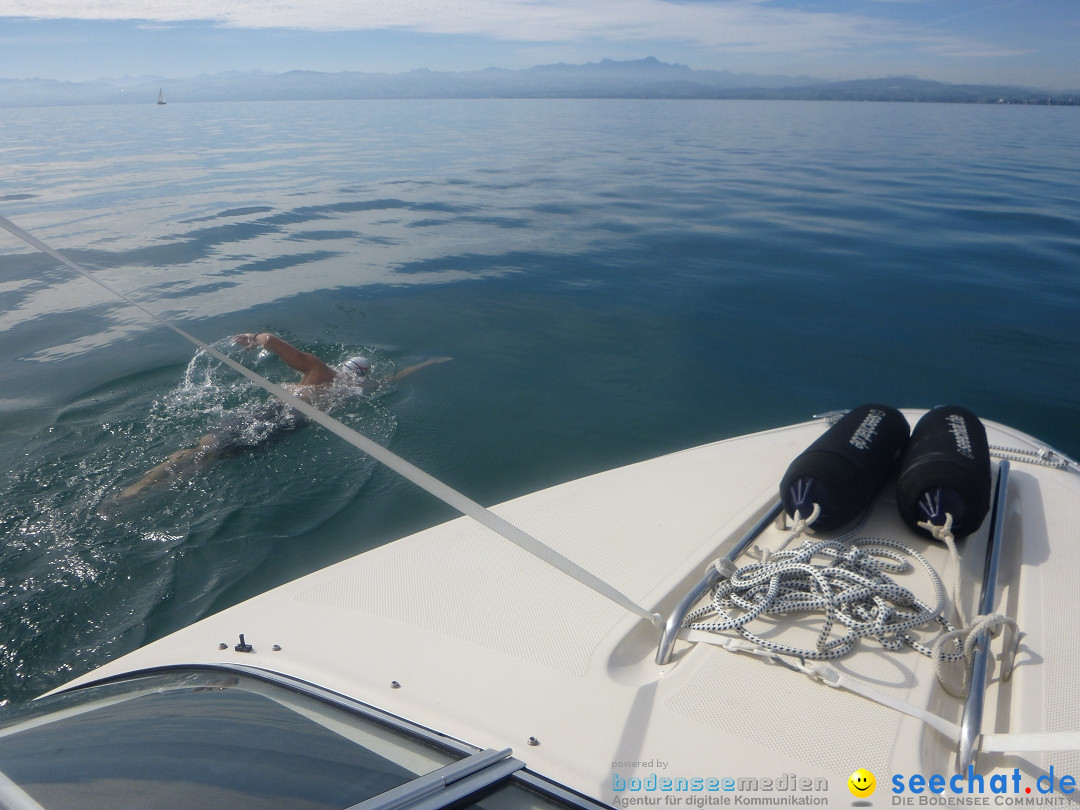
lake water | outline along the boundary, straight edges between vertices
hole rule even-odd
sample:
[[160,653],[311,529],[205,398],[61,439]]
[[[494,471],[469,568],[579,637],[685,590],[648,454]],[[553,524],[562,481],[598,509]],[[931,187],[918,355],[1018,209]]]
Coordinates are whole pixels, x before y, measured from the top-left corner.
[[[280,362],[231,348],[231,334],[271,330],[333,362],[365,352],[381,378],[431,356],[453,357],[371,397],[346,398],[335,415],[484,505],[643,458],[873,400],[910,408],[952,402],[1027,431],[1074,456],[1080,454],[1080,329],[1080,120],[1076,108],[852,103],[478,100],[156,105],[4,110],[0,128],[0,211],[107,282],[278,382],[296,379]],[[0,463],[7,472],[0,494],[0,700],[24,700],[120,653],[278,583],[453,515],[452,511],[315,426],[300,429],[110,514],[104,504],[145,470],[265,395],[108,292],[0,231]]]

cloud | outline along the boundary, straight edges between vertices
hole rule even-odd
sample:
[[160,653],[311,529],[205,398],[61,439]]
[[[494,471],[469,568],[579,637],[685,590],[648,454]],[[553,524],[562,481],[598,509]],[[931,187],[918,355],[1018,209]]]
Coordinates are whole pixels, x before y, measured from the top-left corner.
[[760,71],[788,70],[835,75],[864,72],[879,64],[901,72],[918,72],[933,60],[990,61],[1017,55],[1018,51],[1001,43],[992,44],[928,23],[918,24],[907,14],[894,18],[881,9],[919,5],[905,0],[888,0],[864,4],[859,14],[822,10],[822,3],[799,0],[0,0],[0,16],[32,19],[122,21],[150,29],[196,22],[230,31],[381,32],[484,39],[521,52],[532,49],[543,58],[566,50],[571,61],[583,54],[645,53]]
[[750,0],[698,0],[690,3],[667,0],[276,0],[157,0],[0,0],[0,16],[43,19],[138,20],[157,25],[199,20],[229,27],[256,29],[275,28],[321,31],[401,30],[421,33],[476,35],[517,42],[649,41],[664,40],[750,52],[784,50],[842,50],[875,41],[907,38],[908,32],[886,22],[856,15],[803,11]]

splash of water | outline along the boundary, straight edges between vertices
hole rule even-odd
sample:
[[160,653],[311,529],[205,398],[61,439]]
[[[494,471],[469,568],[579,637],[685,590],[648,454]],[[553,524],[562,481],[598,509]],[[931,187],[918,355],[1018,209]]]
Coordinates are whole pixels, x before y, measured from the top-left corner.
[[[117,380],[65,408],[47,430],[31,439],[25,463],[8,477],[0,496],[0,605],[0,702],[27,699],[146,641],[148,624],[167,630],[205,615],[219,595],[264,562],[278,544],[301,536],[355,499],[377,464],[314,425],[290,422],[298,415],[284,413],[285,425],[269,420],[244,422],[244,442],[196,475],[172,481],[119,510],[102,509],[118,491],[170,453],[229,422],[241,422],[268,402],[264,392],[203,352],[197,352],[171,388],[147,390],[146,373]],[[396,429],[396,419],[380,398],[344,383],[329,387],[319,406],[380,444],[388,444]],[[267,374],[289,372],[262,359]]]

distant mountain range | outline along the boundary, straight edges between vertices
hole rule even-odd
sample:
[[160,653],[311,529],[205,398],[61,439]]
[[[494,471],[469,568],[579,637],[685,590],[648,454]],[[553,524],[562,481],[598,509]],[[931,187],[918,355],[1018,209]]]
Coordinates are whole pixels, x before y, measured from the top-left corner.
[[425,69],[393,74],[349,72],[327,73],[309,71],[229,73],[181,79],[146,77],[74,82],[37,79],[0,79],[0,107],[131,103],[154,104],[162,87],[168,102],[303,100],[488,98],[624,98],[839,100],[1080,105],[1080,92],[1062,93],[1012,86],[953,84],[904,77],[831,82],[806,76],[768,76],[693,69],[685,65],[665,63],[651,57],[634,61],[604,61],[580,65],[556,64],[516,70],[494,68],[465,72],[438,72]]

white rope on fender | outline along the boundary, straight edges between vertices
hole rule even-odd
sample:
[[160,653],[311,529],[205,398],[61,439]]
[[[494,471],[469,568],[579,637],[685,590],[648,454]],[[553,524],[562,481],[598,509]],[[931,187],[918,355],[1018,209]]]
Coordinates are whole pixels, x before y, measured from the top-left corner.
[[938,525],[930,521],[920,522],[916,524],[930,533],[933,538],[945,544],[949,551],[953,574],[953,604],[961,625],[967,624],[963,603],[962,579],[959,555],[954,536],[951,531],[953,520],[951,513],[946,512],[944,524]]

